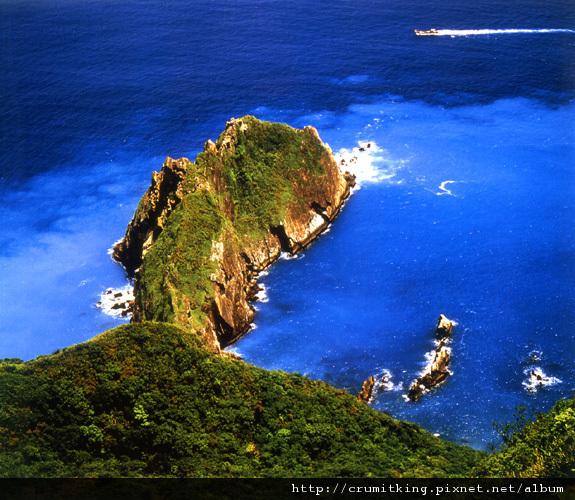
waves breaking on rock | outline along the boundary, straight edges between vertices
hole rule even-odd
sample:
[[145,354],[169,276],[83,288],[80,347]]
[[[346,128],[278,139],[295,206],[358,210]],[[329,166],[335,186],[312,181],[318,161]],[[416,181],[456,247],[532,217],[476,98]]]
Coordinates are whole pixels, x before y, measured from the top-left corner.
[[552,376],[546,374],[541,367],[529,367],[524,369],[523,373],[528,377],[521,383],[527,392],[533,393],[537,392],[541,388],[551,386],[562,383],[562,380]]
[[450,361],[451,349],[445,345],[449,343],[455,323],[442,314],[439,317],[436,329],[436,349],[427,356],[429,363],[419,377],[412,385],[406,397],[409,401],[416,401],[424,394],[428,392],[433,388],[443,383],[451,374],[447,367]]
[[130,319],[132,315],[134,300],[134,288],[132,284],[129,284],[120,288],[109,288],[100,295],[100,301],[96,304],[102,311],[103,313],[116,318],[123,318]]
[[397,174],[398,170],[402,167],[405,161],[395,161],[389,158],[387,151],[382,149],[374,142],[363,142],[359,141],[357,146],[351,149],[343,148],[333,155],[342,170],[346,170],[355,176],[358,185],[357,190],[363,182],[374,182],[391,181]]

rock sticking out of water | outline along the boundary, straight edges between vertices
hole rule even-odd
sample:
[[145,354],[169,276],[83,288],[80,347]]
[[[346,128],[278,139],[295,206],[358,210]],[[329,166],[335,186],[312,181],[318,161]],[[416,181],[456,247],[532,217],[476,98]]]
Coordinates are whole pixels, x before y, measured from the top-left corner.
[[106,314],[116,317],[131,317],[133,309],[134,301],[133,286],[127,286],[119,289],[109,288],[101,294],[100,301],[96,304]]
[[439,343],[433,354],[432,362],[422,375],[412,385],[407,395],[407,400],[416,401],[426,392],[442,383],[449,377],[450,373],[447,368],[450,361],[450,352],[446,345],[452,334],[454,323],[442,314],[439,318],[436,330],[436,336]]
[[537,392],[538,389],[544,387],[554,385],[562,382],[561,380],[555,377],[549,376],[543,372],[543,370],[539,367],[532,368],[527,368],[524,372],[525,375],[527,375],[527,379],[522,383],[526,390],[531,393]]
[[391,379],[391,374],[388,370],[384,370],[376,376],[369,377],[363,384],[361,392],[358,395],[358,400],[367,403],[371,403],[379,391],[386,391],[394,389],[394,385]]
[[368,403],[372,397],[374,384],[375,384],[375,380],[374,376],[370,376],[363,384],[362,389],[357,398],[358,400],[363,402]]

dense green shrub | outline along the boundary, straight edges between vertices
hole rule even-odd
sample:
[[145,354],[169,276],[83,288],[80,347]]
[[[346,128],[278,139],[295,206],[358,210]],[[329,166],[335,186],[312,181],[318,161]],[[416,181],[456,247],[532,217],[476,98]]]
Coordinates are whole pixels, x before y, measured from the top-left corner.
[[523,409],[519,409],[515,422],[496,427],[500,429],[504,444],[501,450],[496,451],[483,461],[473,471],[474,475],[493,477],[575,477],[575,398],[559,400],[547,414],[539,414],[533,419],[526,418]]

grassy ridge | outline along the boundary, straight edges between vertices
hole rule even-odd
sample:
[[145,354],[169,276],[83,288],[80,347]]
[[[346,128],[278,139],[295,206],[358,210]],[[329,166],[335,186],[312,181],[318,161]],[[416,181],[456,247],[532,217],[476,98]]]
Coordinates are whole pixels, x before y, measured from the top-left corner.
[[166,476],[189,477],[216,476],[303,476],[318,477],[345,476],[434,477],[465,476],[484,454],[475,450],[439,440],[416,425],[397,421],[360,403],[346,392],[299,375],[266,370],[213,355],[204,349],[201,338],[170,325],[154,323],[126,325],[104,333],[89,342],[25,363],[6,361],[0,365],[0,476],[36,477],[43,476]]
[[[284,217],[288,199],[297,202],[293,194],[293,187],[302,173],[318,176],[323,175],[324,171],[321,161],[326,150],[322,143],[307,131],[294,129],[284,124],[263,122],[248,116],[241,119],[242,125],[236,124],[234,150],[228,155],[222,154],[222,167],[226,181],[226,190],[233,202],[233,221],[238,234],[248,233],[257,236],[268,231],[271,226],[277,226]],[[223,133],[216,145],[221,144],[224,137]]]

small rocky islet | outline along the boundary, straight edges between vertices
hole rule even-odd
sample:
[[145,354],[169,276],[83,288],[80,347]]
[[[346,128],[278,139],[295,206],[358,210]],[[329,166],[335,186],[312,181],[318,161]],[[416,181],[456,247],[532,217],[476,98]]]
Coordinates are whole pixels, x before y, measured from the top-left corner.
[[202,335],[214,352],[219,352],[249,330],[254,318],[253,300],[258,290],[257,275],[281,256],[281,252],[296,253],[316,238],[337,215],[355,183],[355,176],[340,170],[330,150],[323,144],[314,128],[293,129],[287,125],[262,122],[250,116],[230,120],[216,142],[208,141],[194,163],[186,159],[167,159],[160,172],[154,172],[151,184],[141,201],[123,239],[114,247],[113,255],[134,279],[133,322],[148,320],[169,322]]
[[412,401],[416,401],[425,393],[446,381],[450,374],[448,367],[450,360],[450,353],[449,349],[446,345],[450,340],[453,330],[454,323],[442,314],[439,317],[436,329],[436,334],[437,346],[433,354],[433,359],[430,365],[420,377],[416,380],[408,391],[407,398]]
[[[450,360],[450,351],[446,344],[450,341],[455,323],[447,318],[444,314],[440,314],[435,331],[436,341],[437,345],[431,356],[432,360],[430,364],[426,367],[424,371],[411,386],[405,398],[409,401],[416,401],[424,394],[446,381],[450,374],[448,367]],[[367,403],[372,402],[376,394],[377,390],[385,390],[389,388],[390,384],[390,374],[386,372],[381,377],[371,376],[364,382],[361,390],[357,397],[359,401]]]

